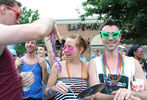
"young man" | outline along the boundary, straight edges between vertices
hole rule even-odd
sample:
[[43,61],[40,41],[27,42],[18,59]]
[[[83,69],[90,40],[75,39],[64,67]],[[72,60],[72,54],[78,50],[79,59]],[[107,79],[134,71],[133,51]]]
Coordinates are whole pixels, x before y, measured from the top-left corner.
[[37,56],[42,59],[43,62],[46,63],[47,71],[49,75],[50,72],[50,66],[49,62],[48,57],[46,58],[45,56],[47,52],[47,50],[44,44],[39,44],[37,48]]
[[[54,58],[54,54],[51,41],[51,37],[45,37],[44,39],[45,45],[43,44],[38,45],[37,51],[38,57],[42,58],[46,58],[46,59],[49,64],[50,68],[52,67],[55,62]],[[45,57],[46,55],[47,53],[47,57]],[[58,33],[58,30],[57,31]],[[48,73],[49,73],[49,72],[48,71]]]
[[21,66],[21,72],[33,72],[35,80],[33,84],[31,85],[30,90],[30,98],[26,100],[33,100],[31,99],[35,100],[37,99],[38,100],[42,100],[43,95],[42,86],[42,81],[46,84],[48,79],[48,75],[47,70],[46,62],[43,58],[37,57],[36,53],[37,45],[37,41],[35,40],[31,40],[33,41],[28,41],[25,43],[26,53],[22,58],[23,62],[23,64]]
[[[105,50],[103,55],[95,58],[94,59],[90,61],[88,68],[89,78],[89,85],[91,86],[96,84],[103,83],[105,84],[105,89],[101,92],[103,93],[96,93],[94,96],[95,99],[104,100],[113,100],[111,99],[118,100],[122,100],[129,99],[133,100],[141,98],[142,100],[146,100],[147,98],[147,82],[144,76],[143,71],[141,68],[139,63],[134,58],[125,56],[126,55],[121,55],[118,51],[118,45],[121,38],[121,33],[120,35],[121,29],[120,31],[120,26],[112,21],[113,20],[108,20],[100,29],[101,38],[104,45]],[[138,79],[144,80],[144,90],[141,92],[139,92],[131,91],[131,83],[133,79],[133,76]]]
[[19,23],[18,21],[20,17],[21,13],[20,7],[21,5],[20,3],[14,0],[0,0],[0,31],[1,29],[0,34],[0,100],[22,100],[22,98],[21,85],[26,86],[28,86],[32,84],[34,79],[33,76],[33,74],[29,72],[27,74],[28,77],[24,78],[24,76],[22,76],[22,84],[20,84],[19,78],[15,65],[13,57],[9,50],[8,50],[6,45],[18,43],[30,40],[37,40],[42,38],[46,36],[51,32],[56,36],[56,30],[54,26],[54,22],[55,23],[53,19],[40,19],[31,24],[15,25],[13,24],[17,24]]

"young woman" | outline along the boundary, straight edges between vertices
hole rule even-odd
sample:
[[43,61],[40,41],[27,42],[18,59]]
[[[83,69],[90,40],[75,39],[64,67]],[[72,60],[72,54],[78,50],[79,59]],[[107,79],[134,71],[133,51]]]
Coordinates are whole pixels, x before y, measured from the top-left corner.
[[88,47],[88,41],[85,40],[85,39],[78,35],[73,35],[69,37],[66,40],[64,48],[64,53],[67,59],[60,62],[62,67],[62,68],[61,72],[58,72],[57,67],[56,69],[57,63],[54,64],[51,70],[50,76],[48,80],[46,91],[45,90],[46,96],[52,97],[50,96],[55,96],[55,98],[56,100],[60,100],[76,99],[77,95],[83,90],[87,88],[87,80],[88,76],[87,71],[87,65],[83,63],[80,59],[80,55],[84,53]]

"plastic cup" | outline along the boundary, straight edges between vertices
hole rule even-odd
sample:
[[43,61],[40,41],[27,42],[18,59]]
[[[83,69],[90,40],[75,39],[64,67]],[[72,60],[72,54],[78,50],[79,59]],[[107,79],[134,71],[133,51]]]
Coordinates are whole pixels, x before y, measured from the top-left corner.
[[30,95],[30,86],[28,87],[22,87],[23,94],[23,98],[28,98]]
[[132,81],[131,87],[131,91],[132,90],[139,92],[143,91],[144,89],[144,80],[142,79],[137,79],[134,81]]

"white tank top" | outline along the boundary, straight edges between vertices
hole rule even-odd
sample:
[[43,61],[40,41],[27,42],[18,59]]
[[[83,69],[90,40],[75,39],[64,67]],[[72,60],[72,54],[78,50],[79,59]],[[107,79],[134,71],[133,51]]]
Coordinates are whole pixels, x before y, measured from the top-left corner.
[[[106,79],[103,71],[101,58],[103,57],[97,57],[94,59],[96,63],[96,67],[98,79],[98,83],[105,83],[105,88],[102,92],[102,93],[109,94],[110,94],[114,91],[118,90],[120,88],[126,88],[130,90],[131,90],[130,85],[132,79],[134,74],[135,74],[135,65],[134,58],[132,57],[123,56],[124,62],[124,73],[121,78],[115,86],[113,86],[111,85],[111,81],[109,80],[104,80]],[[106,70],[108,71],[106,71],[108,76],[110,77],[110,74],[107,68]],[[116,77],[116,73],[112,73],[113,77]],[[108,82],[109,84],[109,85],[107,84]]]

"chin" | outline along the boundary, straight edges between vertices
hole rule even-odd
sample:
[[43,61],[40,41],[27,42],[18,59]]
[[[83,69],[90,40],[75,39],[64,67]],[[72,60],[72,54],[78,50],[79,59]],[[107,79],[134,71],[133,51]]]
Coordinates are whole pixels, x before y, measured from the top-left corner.
[[115,49],[114,45],[113,47],[108,47],[106,48],[110,51],[113,51]]

